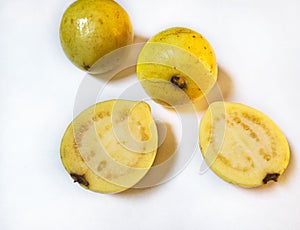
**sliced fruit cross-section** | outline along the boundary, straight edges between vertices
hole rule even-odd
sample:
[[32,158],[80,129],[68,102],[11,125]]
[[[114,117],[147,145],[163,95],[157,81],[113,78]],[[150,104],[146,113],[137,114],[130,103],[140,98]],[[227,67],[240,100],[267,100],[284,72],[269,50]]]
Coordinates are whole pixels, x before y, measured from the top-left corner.
[[288,165],[290,157],[290,151],[288,143],[283,133],[271,119],[261,112],[255,109],[242,104],[230,102],[216,102],[211,104],[201,120],[200,129],[200,147],[204,158],[207,164],[218,176],[231,183],[247,187],[253,187],[268,183],[270,181],[277,181],[278,177],[284,172]]
[[151,114],[151,110],[148,104],[141,102],[122,100],[112,100],[101,102],[87,109],[77,116],[68,127],[62,140],[61,147],[61,158],[64,166],[75,182],[86,188],[97,192],[106,193],[116,193],[127,189],[133,186],[143,178],[152,165],[156,155],[158,140],[157,129]]

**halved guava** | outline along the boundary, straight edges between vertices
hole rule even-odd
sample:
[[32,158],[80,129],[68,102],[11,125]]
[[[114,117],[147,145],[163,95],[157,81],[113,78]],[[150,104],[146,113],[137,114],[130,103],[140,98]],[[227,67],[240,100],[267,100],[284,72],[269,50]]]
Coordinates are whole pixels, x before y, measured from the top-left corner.
[[229,102],[214,102],[209,107],[202,118],[199,131],[200,147],[204,158],[207,164],[218,176],[231,183],[247,187],[255,187],[273,181],[277,181],[287,167],[290,159],[290,151],[288,141],[278,126],[265,114],[253,108],[239,103]]
[[90,190],[102,193],[117,193],[132,187],[144,177],[153,164],[156,155],[158,144],[158,138],[157,129],[151,113],[150,107],[147,103],[134,101],[122,100],[111,100],[100,102],[90,107],[78,115],[71,123],[68,127],[62,139],[60,152],[63,165],[72,178],[82,186]]

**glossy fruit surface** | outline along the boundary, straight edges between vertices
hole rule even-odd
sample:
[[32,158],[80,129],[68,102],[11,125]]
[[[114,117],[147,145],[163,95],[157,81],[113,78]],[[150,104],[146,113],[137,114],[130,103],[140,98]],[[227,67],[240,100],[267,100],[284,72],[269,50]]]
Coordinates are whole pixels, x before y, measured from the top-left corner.
[[74,119],[68,127],[62,139],[60,152],[63,165],[72,178],[82,186],[90,190],[102,193],[115,193],[123,191],[133,186],[143,178],[152,165],[156,155],[158,144],[157,128],[151,114],[151,110],[148,104],[141,102],[122,100],[109,100],[111,101],[100,102],[93,106],[85,110]]
[[161,32],[157,34],[149,40],[143,48],[139,56],[137,66],[137,72],[138,78],[147,93],[155,100],[164,104],[177,105],[184,104],[188,101],[194,102],[203,98],[208,93],[215,83],[217,78],[217,66],[215,54],[213,49],[207,40],[199,33],[190,29],[181,27],[174,27]]
[[280,177],[287,167],[290,159],[290,150],[287,140],[282,132],[274,122],[267,116],[261,112],[251,107],[242,104],[231,102],[216,102],[211,104],[205,113],[201,121],[199,133],[201,151],[207,164],[218,176],[231,183],[247,187],[253,187],[268,183],[270,181],[276,181]]
[[124,46],[131,44],[133,41],[133,30],[130,19],[126,11],[117,3],[111,0],[78,0],[69,6],[62,17],[60,27],[60,39],[63,50],[69,59],[78,67],[86,71],[88,71],[95,62],[102,57],[112,51]]

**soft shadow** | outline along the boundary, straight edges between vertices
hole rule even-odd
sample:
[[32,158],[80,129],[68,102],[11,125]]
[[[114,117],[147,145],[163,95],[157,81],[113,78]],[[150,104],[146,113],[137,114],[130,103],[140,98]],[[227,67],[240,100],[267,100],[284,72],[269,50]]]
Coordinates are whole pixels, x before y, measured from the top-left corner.
[[133,42],[134,44],[137,43],[144,43],[148,41],[150,39],[148,38],[143,36],[137,35],[135,35],[134,38]]
[[142,200],[145,196],[149,196],[149,195],[154,193],[158,191],[157,185],[153,187],[145,188],[131,188],[124,191],[120,193],[114,194],[110,194],[113,196],[123,199],[123,198],[128,199],[132,199],[136,200],[140,198],[141,196]]
[[[136,66],[137,65],[133,65],[126,68],[115,74],[113,78],[110,80],[114,81],[117,81],[123,79],[132,75],[136,73]],[[140,44],[136,47],[139,51],[140,48],[142,48],[143,44],[148,41],[149,38],[143,37],[144,36],[135,35],[134,38],[133,44],[135,44],[139,43]],[[135,60],[135,64],[136,64],[136,60],[138,56],[139,52],[138,52],[134,54],[136,55],[129,55],[129,59],[130,57],[132,59],[131,63],[133,63]],[[134,46],[133,47],[134,49]]]
[[119,48],[107,54],[98,60],[89,70],[89,75],[101,81],[109,81],[114,78],[114,81],[122,79],[131,75],[135,73],[135,68],[139,54],[148,38],[142,36],[136,35],[134,38],[133,44]]
[[166,132],[165,130],[166,135],[158,133],[159,139],[160,140],[164,139],[163,140],[157,151],[157,153],[153,166],[157,166],[163,163],[171,157],[175,153],[177,146],[177,144],[174,133],[172,129],[172,127],[169,123],[165,123],[164,125],[166,130]]
[[199,102],[195,104],[195,109],[198,113],[207,109],[210,103],[217,101],[224,101],[228,99],[231,95],[234,87],[232,79],[229,75],[223,68],[219,67],[218,70],[218,76],[217,81],[213,88],[212,89],[204,99]]
[[114,75],[111,79],[110,81],[112,82],[122,80],[120,79],[124,79],[130,77],[134,74],[135,74],[136,68],[136,66],[131,66],[127,68],[123,70],[122,70]]
[[175,137],[175,135],[171,125],[167,123],[162,124],[166,130],[163,132],[159,133],[159,137],[164,139],[159,139],[161,144],[158,148],[156,157],[154,162],[148,173],[146,175],[139,183],[134,186],[134,188],[146,188],[156,186],[165,183],[175,176],[170,174],[172,170],[177,161],[176,155],[180,153],[177,152],[178,144]]
[[119,195],[128,197],[132,196],[136,196],[140,194],[145,194],[152,193],[157,186],[163,184],[173,178],[172,176],[168,176],[168,174],[173,167],[176,162],[176,157],[174,157],[174,153],[176,153],[177,148],[177,144],[174,133],[170,124],[166,123],[165,126],[166,132],[164,131],[162,135],[163,140],[160,145],[153,165],[149,171],[143,179],[137,184],[133,187],[123,192],[118,194]]

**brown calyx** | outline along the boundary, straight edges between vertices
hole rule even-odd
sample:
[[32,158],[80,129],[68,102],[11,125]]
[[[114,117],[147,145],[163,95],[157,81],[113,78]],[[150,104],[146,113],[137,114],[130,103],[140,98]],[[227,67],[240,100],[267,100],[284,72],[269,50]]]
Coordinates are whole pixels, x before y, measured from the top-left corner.
[[187,87],[186,81],[185,80],[183,76],[179,75],[175,75],[173,76],[172,76],[170,81],[171,81],[172,84],[180,88],[181,89],[186,89]]
[[89,186],[89,183],[86,179],[84,175],[80,175],[73,173],[70,174],[70,175],[73,179],[75,184],[77,181],[78,183],[87,187]]
[[277,182],[278,178],[280,175],[279,173],[268,173],[263,180],[263,183],[266,184],[270,181],[272,180],[276,182]]

